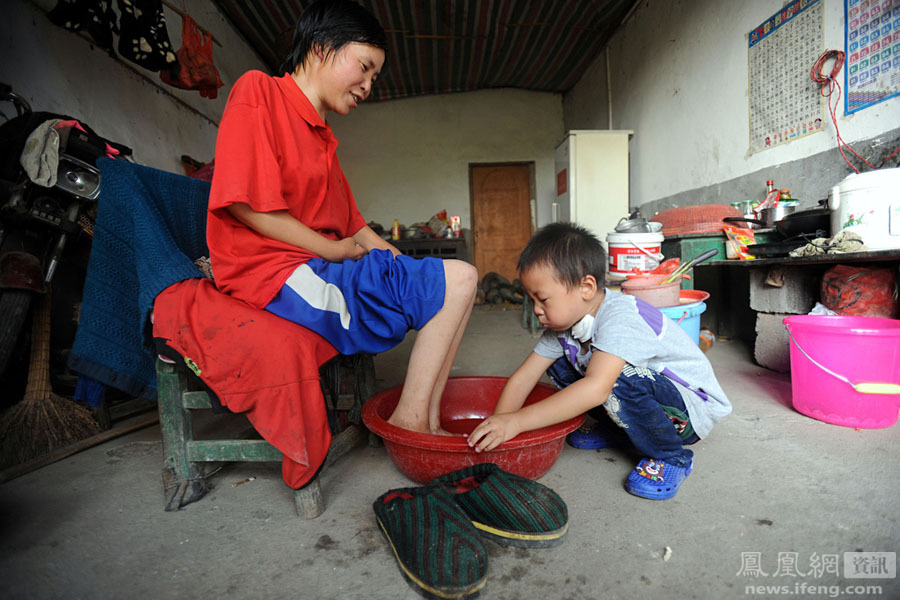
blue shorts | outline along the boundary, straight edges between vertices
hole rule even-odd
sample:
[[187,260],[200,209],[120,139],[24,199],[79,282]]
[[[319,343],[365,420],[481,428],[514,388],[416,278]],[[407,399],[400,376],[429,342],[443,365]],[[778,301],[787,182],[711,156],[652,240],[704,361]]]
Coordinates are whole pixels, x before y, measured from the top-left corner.
[[442,260],[431,257],[416,259],[403,255],[394,258],[390,251],[375,249],[360,259],[334,263],[316,257],[297,267],[276,296],[265,308],[270,312],[315,331],[331,343],[341,354],[376,353],[388,350],[399,344],[410,329],[420,329],[442,308],[445,295],[445,278]]

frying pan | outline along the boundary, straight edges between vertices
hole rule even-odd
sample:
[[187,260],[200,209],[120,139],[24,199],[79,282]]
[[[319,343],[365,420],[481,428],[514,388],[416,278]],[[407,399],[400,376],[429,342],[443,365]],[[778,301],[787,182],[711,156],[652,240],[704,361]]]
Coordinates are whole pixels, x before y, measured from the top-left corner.
[[[802,234],[816,234],[820,229],[824,232],[822,237],[828,237],[830,229],[830,209],[820,207],[818,208],[808,209],[792,213],[774,223],[776,230],[786,238],[793,237]],[[766,227],[765,221],[740,217],[727,217],[722,220],[729,223],[754,223]]]

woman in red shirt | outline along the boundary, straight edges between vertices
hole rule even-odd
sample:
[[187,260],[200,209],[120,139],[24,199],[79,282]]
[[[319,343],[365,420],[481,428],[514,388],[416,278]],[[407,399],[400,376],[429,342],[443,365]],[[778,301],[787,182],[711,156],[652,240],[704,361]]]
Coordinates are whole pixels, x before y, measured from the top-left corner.
[[345,115],[367,98],[385,62],[386,36],[376,18],[351,0],[327,1],[311,5],[300,17],[283,77],[271,77],[258,71],[247,72],[233,86],[219,130],[206,236],[217,287],[225,292],[316,331],[343,353],[382,352],[400,343],[410,328],[418,330],[400,400],[389,422],[402,428],[443,434],[439,418],[440,399],[473,305],[477,276],[474,266],[460,260],[414,259],[404,255],[368,227],[359,212],[336,155],[337,142],[325,118],[330,111]]

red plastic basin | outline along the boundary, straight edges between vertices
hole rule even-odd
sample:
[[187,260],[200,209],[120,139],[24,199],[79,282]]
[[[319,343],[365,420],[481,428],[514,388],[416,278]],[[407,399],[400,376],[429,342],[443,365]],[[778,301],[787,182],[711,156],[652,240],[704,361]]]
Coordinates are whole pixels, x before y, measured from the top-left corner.
[[[506,471],[532,479],[540,478],[554,465],[562,450],[566,435],[579,427],[585,419],[582,415],[557,424],[520,434],[491,451],[477,453],[467,445],[465,436],[445,436],[421,433],[399,428],[386,422],[400,398],[401,386],[378,392],[363,405],[362,418],[367,427],[382,438],[389,455],[400,471],[416,483],[424,483],[449,472],[479,463],[493,462]],[[491,415],[507,378],[503,377],[455,377],[448,380],[442,399],[441,420],[444,429],[456,433],[470,433],[481,420]],[[526,399],[526,405],[542,400],[555,392],[555,388],[540,382]]]
[[709,292],[693,289],[682,289],[680,292],[680,304],[683,305],[706,301],[710,296]]

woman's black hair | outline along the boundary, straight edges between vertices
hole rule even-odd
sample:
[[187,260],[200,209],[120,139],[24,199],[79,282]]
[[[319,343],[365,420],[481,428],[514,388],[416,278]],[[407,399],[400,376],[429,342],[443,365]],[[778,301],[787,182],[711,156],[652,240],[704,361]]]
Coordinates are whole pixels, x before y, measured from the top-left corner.
[[357,3],[350,0],[318,0],[303,11],[295,27],[291,49],[281,67],[281,73],[291,73],[304,64],[310,52],[320,47],[328,55],[339,50],[348,43],[356,42],[375,46],[387,52],[387,38],[384,30],[375,16]]
[[556,270],[559,280],[569,289],[575,287],[586,275],[592,275],[600,288],[604,285],[607,266],[607,255],[600,241],[589,230],[574,223],[551,223],[539,229],[532,237],[518,259],[517,268],[520,274],[536,266],[545,265]]

